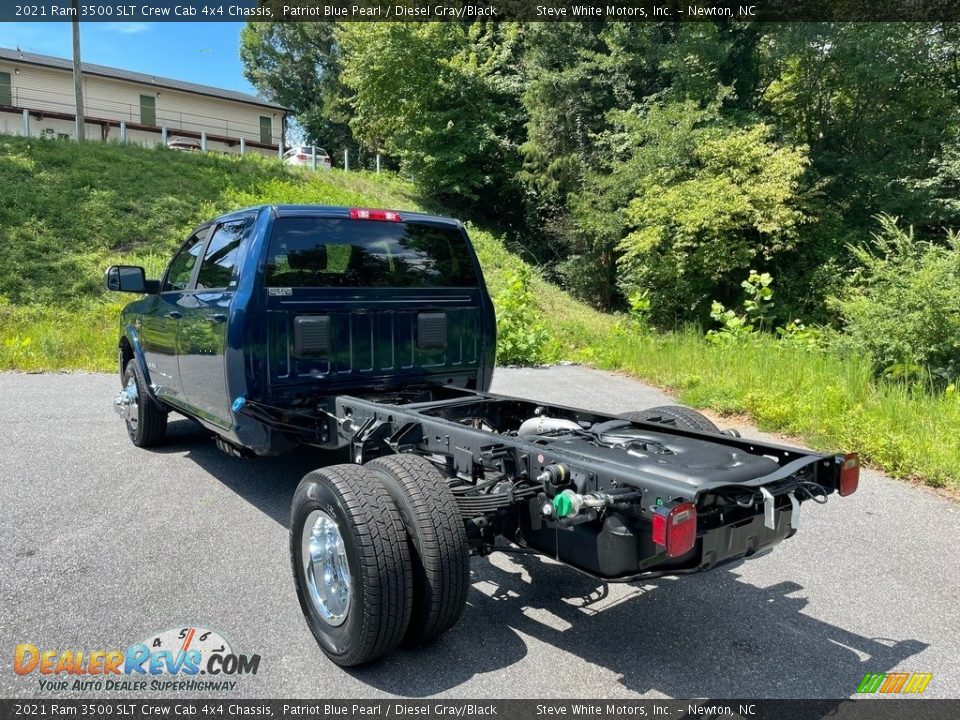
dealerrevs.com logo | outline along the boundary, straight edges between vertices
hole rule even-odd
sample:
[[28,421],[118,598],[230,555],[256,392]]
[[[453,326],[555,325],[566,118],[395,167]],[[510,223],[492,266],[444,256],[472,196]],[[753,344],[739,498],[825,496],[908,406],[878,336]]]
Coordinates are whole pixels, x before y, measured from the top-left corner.
[[229,642],[217,631],[195,626],[188,626],[155,633],[125,649],[98,649],[87,651],[76,650],[43,649],[31,643],[22,643],[15,647],[13,668],[16,675],[35,677],[41,691],[53,692],[74,691],[231,691],[237,686],[237,676],[254,675],[258,672],[261,658],[259,654],[248,655],[236,653]]

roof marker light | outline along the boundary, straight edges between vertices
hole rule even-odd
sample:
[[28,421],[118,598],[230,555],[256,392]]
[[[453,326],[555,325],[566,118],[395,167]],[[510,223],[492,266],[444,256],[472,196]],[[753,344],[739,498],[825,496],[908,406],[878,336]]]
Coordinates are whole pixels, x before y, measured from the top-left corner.
[[402,218],[398,212],[390,210],[359,208],[350,208],[349,213],[350,219],[359,220],[374,220],[396,222],[401,222]]

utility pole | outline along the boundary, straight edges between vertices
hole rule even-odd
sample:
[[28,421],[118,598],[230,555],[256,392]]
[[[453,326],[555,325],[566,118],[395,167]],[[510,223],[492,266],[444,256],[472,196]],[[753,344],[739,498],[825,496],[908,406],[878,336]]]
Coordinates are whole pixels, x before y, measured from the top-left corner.
[[72,0],[73,15],[72,28],[73,52],[73,70],[75,93],[75,103],[76,139],[82,142],[85,138],[85,126],[81,60],[79,13],[78,0]]

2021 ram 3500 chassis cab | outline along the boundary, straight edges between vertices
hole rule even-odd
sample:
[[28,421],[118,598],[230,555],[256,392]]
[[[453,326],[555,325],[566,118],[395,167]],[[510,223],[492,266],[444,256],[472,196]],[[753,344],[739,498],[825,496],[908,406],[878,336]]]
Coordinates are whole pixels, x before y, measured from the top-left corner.
[[802,502],[857,490],[857,456],[821,455],[723,434],[707,418],[682,406],[655,408],[619,416],[489,394],[495,351],[495,316],[474,251],[460,222],[416,213],[328,207],[250,207],[200,226],[175,254],[161,281],[146,281],[142,267],[114,266],[104,276],[108,289],[145,295],[122,311],[119,347],[122,388],[114,402],[135,445],[146,447],[162,442],[170,409],[192,417],[214,433],[219,448],[236,455],[271,455],[303,445],[349,449],[352,463],[319,468],[303,478],[293,498],[290,546],[296,589],[307,622],[326,655],[341,665],[357,665],[384,654],[401,642],[422,643],[450,629],[463,610],[468,589],[469,555],[490,553],[498,536],[609,582],[702,571],[772,546],[796,532]]

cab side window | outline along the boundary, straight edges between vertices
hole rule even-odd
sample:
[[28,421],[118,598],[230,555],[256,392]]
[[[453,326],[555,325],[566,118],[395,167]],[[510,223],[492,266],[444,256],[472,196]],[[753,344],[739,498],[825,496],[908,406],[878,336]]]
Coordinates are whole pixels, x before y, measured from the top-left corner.
[[200,268],[196,286],[198,290],[223,289],[235,287],[236,283],[234,276],[241,246],[253,224],[253,217],[224,223],[217,228],[209,243]]
[[203,247],[207,231],[206,228],[190,237],[171,262],[162,288],[161,292],[176,291],[182,291],[188,289],[193,272]]

